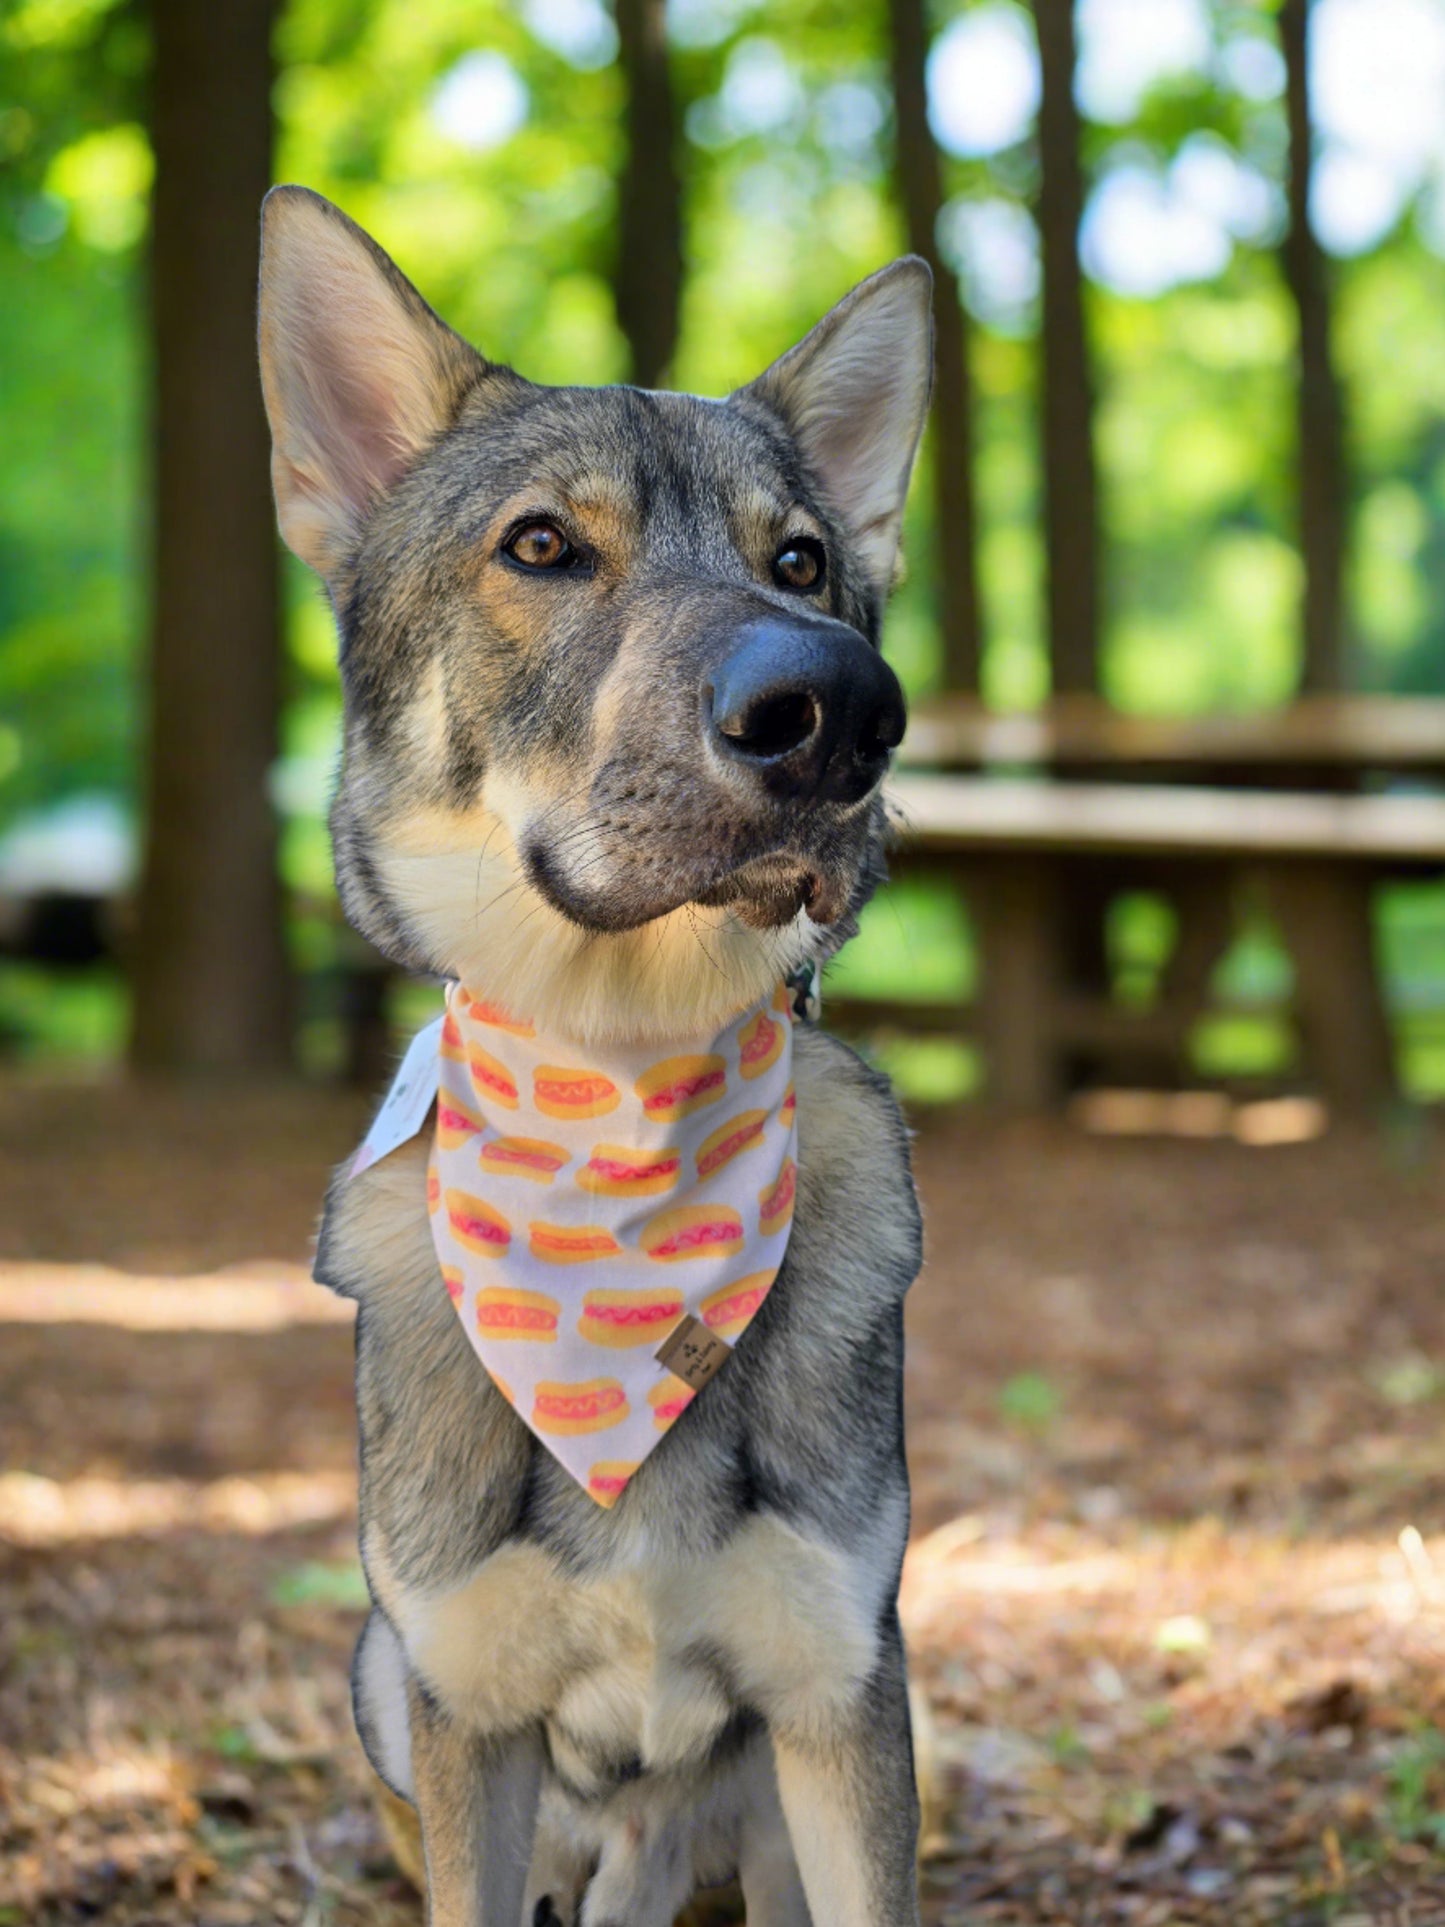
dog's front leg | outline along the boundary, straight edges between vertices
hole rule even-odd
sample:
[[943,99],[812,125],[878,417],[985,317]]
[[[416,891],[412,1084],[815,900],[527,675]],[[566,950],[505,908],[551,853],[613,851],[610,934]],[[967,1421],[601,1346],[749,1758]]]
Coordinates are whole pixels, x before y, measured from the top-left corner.
[[408,1689],[413,1784],[422,1830],[427,1883],[428,1927],[519,1927],[535,1832],[543,1757],[541,1729],[528,1728],[500,1739],[484,1739],[458,1726],[414,1679]]
[[790,1719],[774,1726],[773,1736],[779,1791],[812,1920],[820,1927],[919,1927],[916,1860],[919,1811],[913,1767],[910,1722],[901,1639],[894,1636],[863,1691],[842,1710],[829,1707],[815,1718]]

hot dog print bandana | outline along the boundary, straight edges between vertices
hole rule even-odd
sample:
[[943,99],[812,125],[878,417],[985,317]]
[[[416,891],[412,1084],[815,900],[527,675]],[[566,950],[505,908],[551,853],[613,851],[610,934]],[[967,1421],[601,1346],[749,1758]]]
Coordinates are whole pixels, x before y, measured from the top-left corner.
[[613,1505],[637,1468],[726,1359],[770,1289],[787,1249],[797,1176],[790,1003],[785,988],[700,1045],[586,1048],[538,1037],[530,1024],[453,985],[441,1031],[435,1138],[428,1176],[430,1220],[442,1275],[464,1329],[495,1383],[544,1445],[601,1506]]

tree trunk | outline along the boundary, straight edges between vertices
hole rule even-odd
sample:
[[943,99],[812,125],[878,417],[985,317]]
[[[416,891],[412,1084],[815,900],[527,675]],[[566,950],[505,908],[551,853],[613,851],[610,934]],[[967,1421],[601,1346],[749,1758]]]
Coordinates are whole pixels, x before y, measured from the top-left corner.
[[1278,19],[1287,75],[1289,231],[1282,247],[1283,268],[1298,316],[1297,417],[1298,525],[1303,574],[1301,686],[1308,692],[1338,690],[1343,686],[1345,645],[1343,562],[1347,532],[1342,399],[1332,357],[1327,265],[1309,222],[1309,193],[1313,156],[1308,70],[1310,0],[1285,0]]
[[1041,179],[1038,207],[1042,262],[1042,457],[1050,662],[1055,693],[1093,691],[1098,687],[1100,575],[1097,484],[1093,434],[1093,390],[1085,328],[1083,285],[1078,244],[1083,205],[1080,120],[1073,93],[1076,61],[1073,0],[1034,0],[1042,82],[1039,124]]
[[156,163],[149,278],[154,378],[154,527],[146,845],[134,966],[133,1064],[144,1072],[229,1072],[278,1070],[290,1060],[290,987],[284,952],[276,834],[266,781],[276,754],[280,681],[277,549],[269,479],[268,442],[255,366],[255,295],[259,202],[271,178],[271,0],[152,0],[154,39],[152,127]]
[[935,362],[931,433],[939,612],[945,686],[952,690],[977,690],[980,679],[982,622],[977,571],[976,513],[972,459],[972,386],[964,312],[956,278],[940,256],[936,233],[944,199],[940,159],[927,119],[926,68],[929,41],[924,0],[890,0],[892,71],[896,127],[895,174],[912,250],[929,262],[935,277]]
[[621,65],[627,90],[627,155],[619,187],[619,227],[615,298],[618,320],[630,347],[632,381],[644,388],[660,387],[667,378],[678,338],[683,280],[682,198],[675,149],[674,118],[666,35],[665,0],[615,0]]

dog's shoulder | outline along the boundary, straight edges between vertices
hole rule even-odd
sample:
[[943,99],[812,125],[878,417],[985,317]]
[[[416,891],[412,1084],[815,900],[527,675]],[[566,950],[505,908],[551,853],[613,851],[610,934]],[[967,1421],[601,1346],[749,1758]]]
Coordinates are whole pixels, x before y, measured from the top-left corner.
[[[914,1280],[923,1259],[921,1218],[912,1173],[908,1130],[888,1080],[868,1066],[842,1041],[811,1026],[802,1026],[795,1037],[795,1078],[798,1096],[799,1200],[793,1255],[795,1269],[814,1269],[815,1248],[848,1255],[850,1270],[868,1278],[874,1291],[896,1297]],[[808,1263],[798,1263],[806,1246]]]
[[441,1284],[426,1202],[427,1142],[419,1137],[354,1178],[341,1166],[329,1189],[315,1266],[316,1279],[357,1303],[356,1392],[361,1441],[362,1550],[374,1596],[388,1609],[401,1589],[455,1583],[498,1546],[514,1526],[533,1453],[531,1440],[476,1356]]
[[436,1261],[424,1209],[427,1138],[419,1135],[361,1173],[353,1176],[350,1158],[334,1171],[325,1198],[313,1270],[317,1282],[360,1304],[366,1302],[382,1279],[402,1297],[411,1289],[420,1290],[435,1279]]

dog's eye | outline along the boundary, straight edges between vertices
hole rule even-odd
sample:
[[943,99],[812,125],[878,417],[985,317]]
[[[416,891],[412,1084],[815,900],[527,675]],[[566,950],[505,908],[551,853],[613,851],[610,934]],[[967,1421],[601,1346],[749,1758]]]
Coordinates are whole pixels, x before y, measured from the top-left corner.
[[535,570],[550,570],[570,567],[578,561],[577,553],[559,529],[547,522],[539,521],[525,524],[509,537],[504,545],[504,553],[522,566]]
[[803,592],[812,592],[820,589],[824,581],[826,560],[823,545],[812,537],[795,537],[786,542],[774,559],[773,574],[779,586]]

